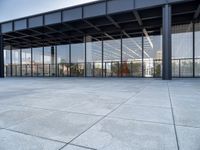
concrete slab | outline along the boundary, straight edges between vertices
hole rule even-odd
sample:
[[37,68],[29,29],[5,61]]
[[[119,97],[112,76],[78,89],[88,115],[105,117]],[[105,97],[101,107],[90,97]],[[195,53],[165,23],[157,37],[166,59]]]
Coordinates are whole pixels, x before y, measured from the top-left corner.
[[145,121],[149,121],[153,122],[162,123],[173,124],[172,114],[170,109],[166,108],[156,107],[138,106],[134,105],[124,105],[122,106],[112,113],[111,114],[110,116],[113,117],[127,119],[140,120]]
[[18,124],[24,121],[29,118],[39,115],[44,114],[49,112],[49,111],[37,109],[28,108],[15,106],[10,106],[0,105],[0,127],[3,128],[7,128],[14,125]]
[[43,139],[32,136],[22,134],[6,130],[0,130],[0,149],[3,150],[57,150],[63,146],[64,144],[65,143],[61,143],[53,141]]
[[76,139],[73,143],[76,144],[94,148],[100,150],[142,150],[146,149],[151,150],[177,150],[177,146],[176,143],[174,130],[173,126],[167,125],[150,123],[138,122],[129,120],[115,119],[107,118],[96,125]]
[[193,127],[199,127],[200,129],[200,109],[186,108],[188,109],[182,108],[175,108],[174,111],[175,121],[176,125],[188,126]]
[[177,130],[179,145],[181,150],[199,150],[200,148],[200,128],[196,128],[184,127],[179,126],[178,125]]
[[60,141],[64,142],[68,142],[86,130],[91,126],[98,120],[101,118],[98,116],[93,116],[78,114],[62,112],[54,112],[44,116],[39,116],[29,119],[28,119],[20,124],[17,125],[10,128],[9,129],[29,134],[46,138]]
[[169,97],[167,98],[163,98],[161,95],[160,98],[155,98],[147,96],[145,98],[143,97],[145,96],[141,97],[134,98],[128,101],[126,104],[131,105],[147,106],[163,107],[170,108],[171,106],[170,107],[170,102]]
[[[72,141],[75,145],[68,144],[64,149],[85,149],[100,148],[97,150],[131,150],[135,149],[162,150],[177,150],[177,143],[174,130],[174,122],[177,129],[180,150],[195,150],[199,149],[199,134],[200,123],[199,112],[200,79],[174,79],[171,81],[163,81],[159,79],[110,78],[16,78],[6,78],[0,80],[0,97],[0,128],[9,129],[9,133],[0,133],[0,149],[12,149],[13,147],[18,150],[23,150],[23,146],[27,149],[42,149],[41,145],[45,145],[44,149],[58,149],[63,145],[62,141],[67,142]],[[171,101],[174,112],[175,123],[172,118],[171,107]],[[51,143],[56,143],[55,146]],[[100,122],[97,121],[102,118]]]

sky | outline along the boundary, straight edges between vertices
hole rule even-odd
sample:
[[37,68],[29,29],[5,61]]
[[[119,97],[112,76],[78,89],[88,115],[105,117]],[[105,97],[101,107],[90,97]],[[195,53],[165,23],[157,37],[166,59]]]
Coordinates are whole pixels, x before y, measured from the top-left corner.
[[92,2],[97,0],[0,0],[0,22],[2,22],[14,19],[32,15],[36,14],[53,10],[67,7],[84,3]]

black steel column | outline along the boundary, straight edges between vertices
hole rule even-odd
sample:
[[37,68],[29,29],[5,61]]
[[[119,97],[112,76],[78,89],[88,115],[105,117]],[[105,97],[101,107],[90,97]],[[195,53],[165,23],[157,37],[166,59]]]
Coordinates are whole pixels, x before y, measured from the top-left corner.
[[84,75],[86,78],[87,74],[87,44],[86,46],[87,42],[87,36],[85,34],[84,39],[84,49],[85,55],[84,60],[85,58],[84,62],[85,68],[84,66],[85,71]]
[[31,77],[33,77],[33,54],[32,45],[31,48]]
[[0,78],[3,78],[4,76],[4,54],[3,41],[3,37],[1,33],[0,34]]
[[121,66],[117,68],[119,69],[118,71],[118,73],[120,69],[120,76],[122,77],[123,75],[122,69],[123,67],[123,38],[121,34],[120,45],[120,56],[121,54],[120,59],[120,65],[117,66]]
[[12,46],[10,46],[10,64],[11,62],[10,69],[10,75],[12,78],[13,74],[13,61],[12,52],[13,54]]
[[56,71],[55,74],[56,72],[56,77],[58,77],[58,68],[57,55],[57,44],[55,47],[55,67]]
[[[144,77],[144,35],[142,33],[142,77]],[[132,68],[132,67],[131,66],[131,68]],[[134,69],[135,69],[135,68],[134,67]]]
[[20,75],[22,78],[22,49],[20,49]]
[[193,21],[193,79],[195,76],[195,23]]
[[45,74],[44,70],[45,70],[44,66],[45,68],[44,61],[44,46],[41,48],[43,48],[42,51],[42,60],[43,72],[43,78]]
[[163,66],[162,79],[165,80],[171,80],[172,78],[172,73],[171,68],[172,70],[171,59],[171,16],[172,18],[171,11],[171,7],[170,5],[167,5],[163,6],[163,28],[162,26],[163,32],[163,54],[162,59],[163,57],[163,63],[162,61]]
[[102,39],[101,44],[102,48],[101,46],[102,50],[102,79],[104,76],[104,45],[103,36]]
[[71,61],[71,41],[69,44],[69,62],[70,74],[69,76],[71,77],[72,73],[71,72],[72,67],[71,64],[72,66]]

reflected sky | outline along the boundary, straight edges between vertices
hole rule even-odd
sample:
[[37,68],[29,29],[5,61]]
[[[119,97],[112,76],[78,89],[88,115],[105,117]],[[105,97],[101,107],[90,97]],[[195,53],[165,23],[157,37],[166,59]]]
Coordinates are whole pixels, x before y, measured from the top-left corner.
[[71,6],[89,2],[95,1],[97,0],[0,0],[0,22],[2,22],[18,18],[32,15],[36,14],[53,10]]

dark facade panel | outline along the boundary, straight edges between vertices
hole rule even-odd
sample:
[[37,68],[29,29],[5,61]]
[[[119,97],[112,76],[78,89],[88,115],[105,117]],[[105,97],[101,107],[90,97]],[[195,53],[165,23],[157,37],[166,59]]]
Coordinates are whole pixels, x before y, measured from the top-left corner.
[[28,28],[27,27],[27,20],[25,19],[21,20],[18,20],[14,22],[14,30],[20,30]]
[[57,23],[61,23],[61,12],[57,12],[53,13],[47,14],[45,16],[45,25],[56,24]]
[[71,21],[75,20],[82,19],[82,7],[79,7],[77,8],[66,10],[63,11],[63,16],[62,21],[65,21],[63,22],[67,21]]
[[111,0],[107,2],[107,10],[108,8],[107,12],[108,14],[111,13],[121,12],[122,11],[133,10],[134,6],[134,0],[124,0],[126,1],[122,0]]
[[167,3],[167,0],[135,0],[135,8],[138,9],[148,7],[150,7],[163,4]]
[[84,18],[98,16],[107,14],[106,13],[106,3],[104,2],[100,3],[98,3],[87,6],[84,7]]
[[5,23],[1,25],[2,30],[1,28],[2,32],[3,33],[9,32],[13,31],[12,26],[13,26],[12,22],[7,22],[9,23]]
[[43,16],[39,16],[35,17],[29,18],[28,23],[29,21],[29,27],[31,28],[41,26],[43,25]]

